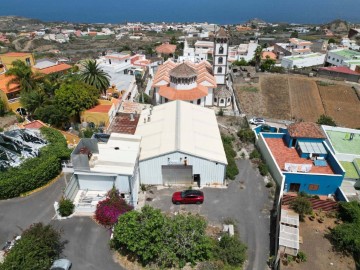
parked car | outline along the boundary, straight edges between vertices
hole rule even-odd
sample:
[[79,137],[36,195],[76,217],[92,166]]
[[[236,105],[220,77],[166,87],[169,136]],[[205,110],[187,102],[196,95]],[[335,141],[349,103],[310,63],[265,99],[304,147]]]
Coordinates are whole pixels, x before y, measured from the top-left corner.
[[52,265],[50,269],[51,270],[68,270],[70,269],[72,264],[70,260],[66,259],[57,259],[59,260],[55,260]]
[[202,204],[204,200],[204,195],[202,191],[196,190],[183,190],[185,191],[175,192],[172,197],[172,202],[175,204]]
[[255,125],[265,124],[267,122],[262,118],[253,118],[249,120],[249,123]]

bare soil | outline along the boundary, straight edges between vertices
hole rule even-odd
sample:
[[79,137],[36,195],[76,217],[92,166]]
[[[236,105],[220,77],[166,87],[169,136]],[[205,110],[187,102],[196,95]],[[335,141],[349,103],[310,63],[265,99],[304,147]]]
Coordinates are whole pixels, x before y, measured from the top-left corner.
[[337,82],[320,79],[329,84],[318,84],[319,78],[311,78],[299,75],[261,74],[259,83],[250,85],[252,87],[257,87],[259,91],[246,91],[244,86],[249,86],[247,83],[237,84],[234,87],[239,98],[242,110],[249,116],[260,116],[271,119],[292,120],[299,120],[316,122],[321,114],[326,114],[332,117],[338,125],[353,128],[360,128],[360,101],[355,91],[350,85],[343,82]]
[[304,252],[307,257],[307,261],[301,263],[293,262],[287,266],[282,265],[281,269],[292,270],[327,270],[331,269],[342,270],[355,270],[356,268],[353,257],[335,251],[332,245],[326,236],[329,232],[329,228],[333,228],[336,226],[334,218],[325,217],[323,223],[319,223],[317,220],[311,221],[306,217],[304,222],[300,222],[300,234],[303,238],[303,244],[300,244],[300,250]]
[[7,115],[3,117],[0,117],[0,128],[4,128],[14,124],[17,123],[17,119],[15,115]]

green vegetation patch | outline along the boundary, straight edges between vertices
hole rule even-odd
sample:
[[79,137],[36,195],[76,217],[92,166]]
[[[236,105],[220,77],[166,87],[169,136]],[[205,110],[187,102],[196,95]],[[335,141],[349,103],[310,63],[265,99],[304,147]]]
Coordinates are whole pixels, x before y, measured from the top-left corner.
[[360,134],[355,134],[352,140],[350,140],[350,133],[345,132],[333,131],[326,131],[336,152],[341,153],[360,155]]
[[342,165],[346,172],[345,174],[345,178],[349,178],[358,179],[359,177],[359,175],[353,163],[352,162],[340,161],[341,165]]
[[240,88],[240,90],[248,92],[257,92],[260,90],[256,87],[252,86],[244,86]]
[[69,159],[71,151],[67,146],[66,140],[60,131],[46,127],[42,127],[40,130],[42,134],[48,142],[49,144],[40,149],[39,157],[28,159],[21,164],[20,166],[11,168],[0,174],[0,199],[7,199],[20,196],[22,194],[43,186],[58,175],[61,171],[61,161],[64,160]]
[[321,86],[331,86],[336,85],[334,83],[325,81],[317,81],[317,84]]
[[232,142],[234,141],[234,138],[230,136],[227,136],[223,134],[221,136],[225,152],[228,164],[226,168],[226,177],[232,180],[234,180],[236,176],[239,172],[235,161],[236,153],[234,149],[233,148]]

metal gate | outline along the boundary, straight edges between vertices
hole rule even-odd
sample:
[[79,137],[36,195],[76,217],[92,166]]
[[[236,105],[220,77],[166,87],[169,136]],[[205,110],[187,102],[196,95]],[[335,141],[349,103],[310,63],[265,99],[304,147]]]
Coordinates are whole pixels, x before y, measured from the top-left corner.
[[193,169],[191,165],[183,166],[185,165],[162,165],[162,176],[164,185],[192,185],[193,183]]

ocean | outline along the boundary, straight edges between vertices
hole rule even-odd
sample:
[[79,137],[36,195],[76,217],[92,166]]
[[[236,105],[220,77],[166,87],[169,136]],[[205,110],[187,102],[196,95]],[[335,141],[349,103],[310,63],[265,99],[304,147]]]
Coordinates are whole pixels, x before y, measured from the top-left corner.
[[360,22],[360,0],[303,0],[299,1],[281,0],[166,0],[139,0],[135,1],[113,0],[15,0],[8,1],[1,0],[0,7],[0,16],[7,15],[16,15],[48,21],[58,21],[100,23],[147,22],[204,22],[224,24],[232,24],[244,22],[253,18],[259,18],[269,22],[310,23],[323,23],[338,19],[343,19],[353,22]]

